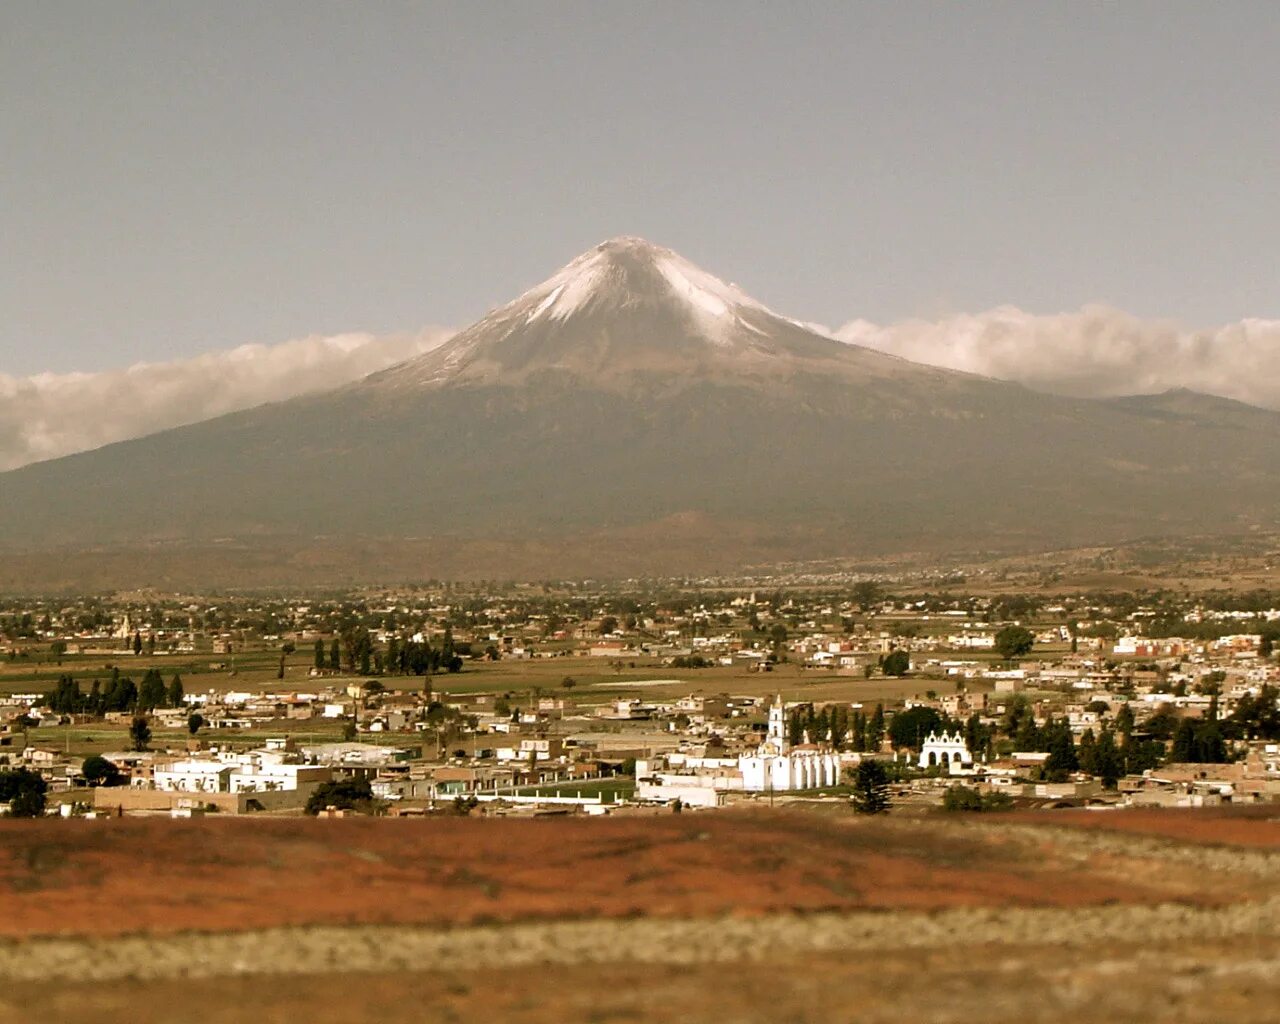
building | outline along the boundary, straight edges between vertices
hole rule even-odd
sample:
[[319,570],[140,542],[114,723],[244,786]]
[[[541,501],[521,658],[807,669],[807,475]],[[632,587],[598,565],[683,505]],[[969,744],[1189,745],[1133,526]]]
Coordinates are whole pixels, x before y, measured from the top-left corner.
[[954,734],[930,732],[926,737],[919,756],[918,767],[924,769],[935,767],[947,768],[951,774],[959,774],[973,768],[973,757],[968,749],[962,734],[957,730]]
[[788,740],[785,710],[779,695],[770,709],[765,740],[751,752],[734,756],[710,745],[701,753],[674,752],[652,759],[636,759],[637,799],[668,802],[676,800],[687,806],[714,807],[722,805],[730,793],[756,792],[783,793],[838,785],[841,772],[841,757],[829,744],[806,742],[792,746]]
[[841,767],[839,754],[826,743],[805,742],[794,746],[788,742],[784,707],[780,694],[770,708],[766,737],[755,752],[741,756],[737,763],[743,779],[743,789],[752,792],[780,792],[827,787],[839,784]]

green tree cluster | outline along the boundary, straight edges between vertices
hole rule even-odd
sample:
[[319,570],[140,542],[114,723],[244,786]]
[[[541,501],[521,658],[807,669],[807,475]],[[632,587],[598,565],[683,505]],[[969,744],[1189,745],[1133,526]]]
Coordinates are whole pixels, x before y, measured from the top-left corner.
[[884,656],[880,663],[881,670],[886,676],[897,677],[903,677],[910,669],[910,658],[908,652],[901,649],[897,649]]
[[321,783],[309,798],[305,806],[305,812],[310,815],[317,815],[329,807],[348,810],[370,811],[373,807],[371,785],[366,779],[344,779]]
[[8,804],[10,817],[21,818],[40,817],[44,812],[46,804],[47,783],[37,771],[24,768],[0,770],[0,804]]
[[82,774],[90,786],[99,787],[108,787],[117,785],[121,782],[122,776],[116,765],[104,757],[95,754],[86,758],[82,765]]
[[994,637],[995,648],[1005,660],[1011,660],[1026,656],[1032,650],[1035,640],[1034,634],[1026,628],[1018,625],[1008,625],[998,630]]

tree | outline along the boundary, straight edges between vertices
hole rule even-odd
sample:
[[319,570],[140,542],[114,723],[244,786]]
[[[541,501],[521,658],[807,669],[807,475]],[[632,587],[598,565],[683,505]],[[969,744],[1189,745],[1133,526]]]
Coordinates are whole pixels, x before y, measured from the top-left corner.
[[[1169,703],[1162,703],[1152,715],[1145,721],[1145,732],[1154,738],[1164,740],[1171,739],[1179,724],[1180,720],[1173,705]],[[1117,728],[1121,724],[1117,717]]]
[[1015,694],[1009,701],[1001,721],[1000,728],[1003,733],[1011,738],[1017,736],[1024,728],[1024,720],[1031,719],[1034,726],[1034,712],[1028,699],[1023,694]]
[[602,618],[599,624],[599,634],[604,635],[611,634],[617,631],[618,625],[616,617],[610,615]]
[[1170,756],[1172,761],[1176,763],[1185,763],[1197,761],[1194,750],[1195,744],[1195,728],[1189,719],[1183,719],[1178,725],[1174,734]]
[[867,723],[865,735],[865,749],[872,752],[879,751],[885,734],[885,717],[883,704],[877,704],[875,710]]
[[46,695],[45,702],[51,710],[60,714],[76,714],[82,712],[85,708],[85,699],[80,690],[77,682],[70,676],[64,675],[59,678],[57,686],[53,692]]
[[852,595],[854,602],[858,604],[860,610],[865,613],[882,599],[882,589],[878,583],[869,580],[857,582],[852,589]]
[[1249,739],[1264,739],[1271,740],[1280,739],[1280,706],[1277,701],[1277,688],[1269,684],[1264,684],[1256,695],[1245,695],[1239,699],[1229,721],[1233,734]]
[[305,813],[312,815],[317,815],[329,807],[367,811],[372,809],[372,793],[370,783],[366,780],[345,779],[321,783],[309,798],[305,806]]
[[137,705],[139,710],[143,712],[148,712],[165,704],[167,699],[167,689],[158,670],[153,668],[148,670],[138,691]]
[[803,740],[805,725],[805,720],[800,711],[795,709],[787,719],[787,738],[789,743],[793,746],[800,744]]
[[140,655],[142,648],[142,642],[140,632],[135,631],[132,642],[132,650],[135,656]]
[[945,719],[937,710],[922,705],[895,714],[889,724],[889,734],[895,748],[919,747],[930,732],[937,732],[945,726]]
[[1165,747],[1162,742],[1153,740],[1141,741],[1130,739],[1124,743],[1122,750],[1124,761],[1125,773],[1139,775],[1148,770],[1156,768],[1162,763],[1165,753]]
[[324,643],[322,639],[317,637],[314,643],[314,668],[322,671],[325,667],[325,654]]
[[1097,741],[1093,754],[1095,762],[1095,774],[1106,789],[1114,789],[1124,770],[1124,759],[1116,745],[1111,730],[1104,728]]
[[1259,656],[1265,659],[1272,656],[1280,639],[1280,625],[1272,623],[1262,627],[1259,648]]
[[1046,722],[1045,733],[1049,756],[1045,764],[1045,772],[1050,781],[1065,781],[1070,773],[1076,771],[1079,765],[1072,734],[1068,722],[1064,720]]
[[12,770],[0,770],[0,803],[8,803],[10,817],[37,817],[43,814],[46,802],[47,784],[38,772],[23,768]]
[[884,675],[898,677],[904,676],[910,668],[910,658],[906,651],[899,649],[891,652],[884,659],[881,666]]
[[562,688],[571,689],[577,685],[575,680],[572,676],[566,675],[562,680],[561,684]]
[[1212,718],[1199,722],[1193,722],[1185,719],[1180,722],[1174,734],[1170,760],[1174,762],[1187,763],[1227,763],[1229,757],[1221,728],[1216,720]]
[[994,640],[996,649],[1004,659],[1009,660],[1025,656],[1032,650],[1035,640],[1034,634],[1024,627],[1016,625],[1008,625],[999,630],[996,634]]
[[183,705],[185,693],[183,684],[180,675],[175,673],[169,685],[167,692],[167,702],[170,707],[178,708]]
[[195,736],[199,730],[205,723],[203,716],[198,713],[193,713],[188,717],[187,724],[190,735]]
[[152,732],[145,716],[140,715],[133,718],[129,731],[133,750],[139,752],[147,750],[152,737]]
[[343,740],[348,742],[353,741],[357,738],[358,733],[357,724],[353,721],[348,721],[343,725],[342,736]]
[[341,650],[339,638],[335,636],[331,641],[329,659],[329,668],[336,671],[340,669],[341,665]]
[[859,763],[854,774],[854,789],[852,798],[854,809],[857,813],[872,815],[887,812],[891,806],[888,792],[889,780],[884,767],[877,760],[865,759]]
[[82,773],[89,785],[108,787],[116,785],[121,781],[121,773],[114,763],[100,755],[95,754],[86,758],[82,765]]

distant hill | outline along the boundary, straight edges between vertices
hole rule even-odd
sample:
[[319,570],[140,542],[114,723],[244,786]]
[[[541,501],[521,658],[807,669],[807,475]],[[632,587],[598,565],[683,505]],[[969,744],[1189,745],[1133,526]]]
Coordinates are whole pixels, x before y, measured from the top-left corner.
[[[378,576],[528,576],[694,572],[781,559],[926,551],[1018,550],[1196,533],[1236,533],[1280,523],[1280,414],[1187,392],[1112,400],[1049,397],[1014,384],[926,366],[837,341],[772,311],[668,250],[625,237],[599,245],[511,303],[495,310],[436,350],[336,391],[274,404],[0,475],[0,532],[9,551],[141,548],[187,552],[250,544],[265,574],[276,550],[282,583],[310,550],[363,552]],[[335,580],[359,570],[355,554],[331,562]]]

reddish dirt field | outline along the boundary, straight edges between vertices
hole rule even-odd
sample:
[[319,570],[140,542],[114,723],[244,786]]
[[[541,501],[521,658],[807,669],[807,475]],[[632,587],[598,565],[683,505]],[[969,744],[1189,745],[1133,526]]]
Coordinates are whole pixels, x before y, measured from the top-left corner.
[[968,836],[944,826],[799,813],[724,813],[639,818],[516,820],[457,819],[235,819],[0,822],[0,936],[232,930],[300,924],[451,924],[557,918],[711,915],[834,909],[936,909],[958,906],[1069,906],[1171,900],[1214,904],[1246,896],[1235,882],[1207,880],[1200,873],[1167,865],[1154,872],[1109,853],[1086,866],[1056,853],[1052,842],[1009,839],[986,830]]
[[1258,806],[1191,809],[1133,809],[1115,812],[1055,811],[1017,813],[1008,816],[1007,820],[1029,824],[1052,825],[1117,832],[1170,839],[1186,843],[1260,849],[1280,849],[1280,807],[1262,805]]

